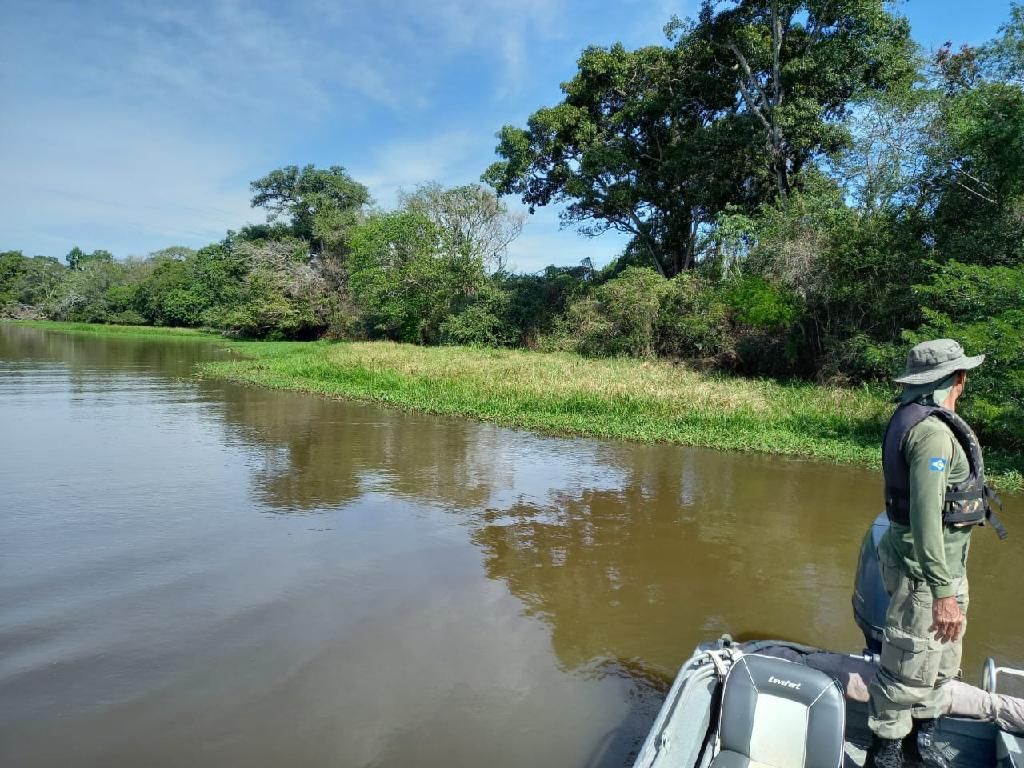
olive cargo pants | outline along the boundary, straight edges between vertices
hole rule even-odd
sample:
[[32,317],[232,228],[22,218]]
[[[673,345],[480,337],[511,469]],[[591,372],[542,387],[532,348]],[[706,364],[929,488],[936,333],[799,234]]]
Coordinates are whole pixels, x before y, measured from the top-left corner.
[[[961,663],[963,631],[956,642],[940,643],[929,629],[932,624],[932,596],[927,584],[908,577],[887,552],[879,551],[883,582],[891,599],[886,617],[880,668],[870,687],[869,726],[878,737],[898,740],[911,732],[913,719],[935,718],[943,714],[942,684],[957,676]],[[967,580],[965,576],[958,580],[956,597],[966,621],[969,598]]]

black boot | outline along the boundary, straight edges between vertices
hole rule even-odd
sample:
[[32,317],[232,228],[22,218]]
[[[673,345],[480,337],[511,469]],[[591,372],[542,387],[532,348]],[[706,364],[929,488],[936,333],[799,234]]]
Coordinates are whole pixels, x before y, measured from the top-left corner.
[[871,744],[867,752],[864,768],[902,768],[904,764],[902,739],[884,739],[873,735]]
[[903,745],[904,759],[912,766],[920,766],[922,758],[919,750],[918,737],[921,720],[915,719],[913,722],[912,731],[903,740]]
[[917,721],[917,745],[921,762],[928,768],[952,768],[954,756],[948,749],[940,746],[936,741],[937,719],[923,719]]

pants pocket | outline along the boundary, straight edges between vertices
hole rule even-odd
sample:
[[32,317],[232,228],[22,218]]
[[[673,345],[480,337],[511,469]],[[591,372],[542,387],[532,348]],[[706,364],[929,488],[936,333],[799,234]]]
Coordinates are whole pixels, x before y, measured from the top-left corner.
[[885,627],[883,634],[883,645],[881,655],[881,666],[904,685],[930,688],[935,685],[938,673],[938,663],[940,656],[927,639],[913,636],[892,627]]
[[887,594],[891,596],[896,592],[902,577],[902,572],[899,565],[892,557],[886,548],[880,547],[878,552],[880,569],[883,586]]

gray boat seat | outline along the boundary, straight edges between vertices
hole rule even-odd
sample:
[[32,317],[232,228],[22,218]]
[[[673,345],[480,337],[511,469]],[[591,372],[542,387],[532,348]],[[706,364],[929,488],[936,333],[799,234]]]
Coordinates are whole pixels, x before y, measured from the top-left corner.
[[719,727],[720,752],[711,763],[711,768],[837,768],[842,764],[844,751],[845,699],[837,683],[823,672],[783,659],[752,654],[741,657],[731,668],[724,684]]

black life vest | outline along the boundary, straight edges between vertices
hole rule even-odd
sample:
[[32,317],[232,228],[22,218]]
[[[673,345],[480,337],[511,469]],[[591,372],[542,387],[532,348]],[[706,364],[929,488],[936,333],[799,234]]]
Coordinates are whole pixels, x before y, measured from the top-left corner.
[[904,442],[909,431],[926,418],[933,415],[940,418],[949,426],[968,458],[970,470],[968,478],[959,483],[947,485],[941,519],[944,524],[964,526],[990,524],[1002,540],[1007,534],[993,511],[992,504],[1001,505],[1001,500],[985,482],[982,452],[977,437],[969,425],[953,411],[940,407],[911,402],[898,408],[891,418],[883,440],[883,469],[885,481],[885,501],[887,515],[892,522],[906,526],[910,525],[910,494],[909,467],[902,451]]

